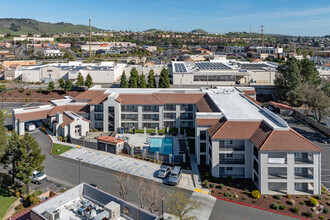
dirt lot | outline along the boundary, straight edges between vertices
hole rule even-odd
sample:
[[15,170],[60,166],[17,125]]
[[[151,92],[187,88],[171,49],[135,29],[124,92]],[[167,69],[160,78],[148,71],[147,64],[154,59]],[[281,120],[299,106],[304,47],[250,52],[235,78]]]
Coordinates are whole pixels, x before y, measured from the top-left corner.
[[45,91],[39,92],[39,90],[31,89],[23,89],[25,90],[19,89],[12,89],[1,93],[3,96],[3,101],[6,102],[27,102],[25,103],[32,102],[39,102],[46,103],[50,101],[51,100],[63,98],[65,96],[69,96],[74,97],[81,93],[81,91],[69,91],[65,93],[65,91],[59,90],[54,90],[53,92]]

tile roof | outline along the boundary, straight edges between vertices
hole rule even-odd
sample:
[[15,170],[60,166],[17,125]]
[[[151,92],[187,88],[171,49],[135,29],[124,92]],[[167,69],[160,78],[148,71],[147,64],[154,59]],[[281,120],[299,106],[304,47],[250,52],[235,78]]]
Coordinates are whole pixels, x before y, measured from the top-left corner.
[[259,126],[261,122],[251,121],[227,121],[210,137],[213,139],[250,139],[251,137]]
[[271,129],[265,122],[261,122],[259,126],[256,130],[255,132],[250,139],[253,144],[258,148],[260,148],[269,135],[272,131],[272,127]]
[[273,130],[264,143],[260,148],[260,151],[322,151],[322,149],[305,138],[292,129],[288,130]]
[[219,120],[220,119],[196,119],[197,125],[202,126],[208,126],[216,124]]
[[33,120],[46,119],[49,111],[50,111],[49,109],[47,110],[37,111],[33,112],[17,114],[15,114],[15,119],[17,119],[21,122],[31,121]]
[[108,142],[116,144],[123,142],[124,142],[124,139],[116,138],[117,137],[105,136],[100,136],[102,137],[98,137],[97,140],[100,141]]
[[295,110],[293,108],[287,105],[271,101],[268,102],[278,108],[288,110]]
[[104,90],[88,90],[80,94],[73,98],[75,100],[92,100],[99,96],[105,92]]
[[250,96],[246,94],[244,94],[245,97],[254,103],[260,106],[261,106],[261,103],[255,99]]
[[63,123],[60,124],[60,125],[62,128],[73,122],[75,120],[73,120],[64,114],[63,115]]
[[256,93],[256,91],[254,90],[247,90],[241,89],[241,91],[248,95],[255,95]]
[[56,106],[51,110],[49,111],[48,115],[51,116],[55,116],[57,112],[63,113],[65,111],[72,111],[76,113],[88,113],[89,111],[89,107],[86,105],[66,105],[62,106]]
[[197,93],[196,94],[190,93],[181,94],[179,93],[154,93],[154,97],[155,96],[160,99],[163,103],[170,104],[190,104],[194,104],[198,102],[204,95],[205,94]]
[[159,98],[152,94],[120,94],[115,100],[123,105],[162,105],[164,104]]
[[98,96],[90,101],[88,104],[93,105],[97,105],[101,103],[107,99],[107,97],[111,94],[102,94]]
[[210,136],[211,137],[221,128],[226,121],[226,119],[227,118],[223,117],[222,118],[218,120],[218,122],[211,127],[207,129]]
[[206,94],[196,103],[196,106],[199,112],[219,112],[218,108],[213,102],[211,98]]

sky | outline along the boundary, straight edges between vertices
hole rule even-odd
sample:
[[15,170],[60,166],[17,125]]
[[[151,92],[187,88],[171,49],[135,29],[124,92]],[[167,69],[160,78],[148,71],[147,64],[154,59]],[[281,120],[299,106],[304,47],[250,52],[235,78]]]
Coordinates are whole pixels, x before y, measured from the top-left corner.
[[211,33],[244,32],[260,32],[260,26],[264,24],[264,33],[270,33],[303,36],[319,36],[330,35],[330,0],[210,0],[97,0],[0,0],[1,9],[0,18],[29,18],[47,22],[69,22],[75,24],[84,24],[88,25],[88,19],[92,19],[93,26],[108,30],[123,30],[142,31],[154,28],[163,30],[184,31],[191,31],[194,29],[201,28]]

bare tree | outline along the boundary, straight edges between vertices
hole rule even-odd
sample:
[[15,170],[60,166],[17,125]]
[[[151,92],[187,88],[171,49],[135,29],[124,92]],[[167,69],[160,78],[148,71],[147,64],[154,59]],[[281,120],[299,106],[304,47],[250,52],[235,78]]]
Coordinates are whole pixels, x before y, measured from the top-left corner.
[[147,192],[145,194],[145,199],[147,203],[149,210],[152,213],[160,211],[162,198],[164,195],[163,191],[160,191],[155,181],[149,181],[148,184],[147,188]]
[[137,182],[136,189],[135,187],[139,200],[141,209],[142,208],[144,208],[144,204],[145,196],[147,192],[146,191],[148,185],[145,182],[146,180],[142,178],[139,178],[139,181]]
[[119,186],[120,190],[119,189],[119,194],[122,199],[126,201],[129,193],[130,192],[133,185],[133,182],[130,175],[125,173],[121,173],[116,175],[116,180]]
[[168,207],[168,213],[169,213],[177,217],[181,220],[188,219],[192,219],[192,216],[188,216],[188,213],[196,209],[200,208],[201,204],[200,202],[193,200],[186,196],[186,194],[182,191],[178,189],[175,192],[167,194],[166,203]]

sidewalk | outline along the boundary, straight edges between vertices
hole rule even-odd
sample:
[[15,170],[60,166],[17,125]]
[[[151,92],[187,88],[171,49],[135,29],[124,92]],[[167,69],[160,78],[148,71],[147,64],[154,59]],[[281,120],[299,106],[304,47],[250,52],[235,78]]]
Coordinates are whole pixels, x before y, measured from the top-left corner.
[[202,189],[201,177],[200,176],[197,163],[196,155],[190,154],[189,153],[191,167],[192,171],[192,178],[194,182],[195,188]]

